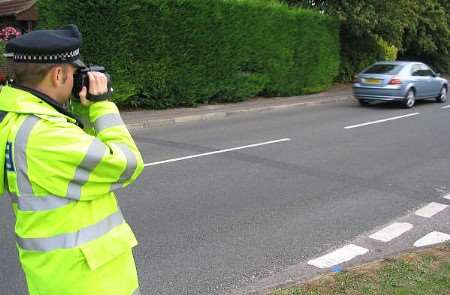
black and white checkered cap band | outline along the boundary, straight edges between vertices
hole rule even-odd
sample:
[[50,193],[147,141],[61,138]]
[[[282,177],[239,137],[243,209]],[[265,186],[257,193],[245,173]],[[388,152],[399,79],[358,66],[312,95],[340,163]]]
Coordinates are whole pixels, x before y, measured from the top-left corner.
[[44,63],[61,62],[65,62],[74,60],[79,57],[80,50],[78,49],[69,52],[47,55],[35,55],[31,54],[11,53],[7,53],[3,55],[6,57],[13,58],[14,61],[19,62],[31,62]]

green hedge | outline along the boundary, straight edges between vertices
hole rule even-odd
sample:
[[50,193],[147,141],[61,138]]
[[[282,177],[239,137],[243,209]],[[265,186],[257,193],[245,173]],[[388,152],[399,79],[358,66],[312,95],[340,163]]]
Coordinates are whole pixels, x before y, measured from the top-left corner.
[[339,24],[337,20],[316,12],[295,9],[267,0],[131,0],[40,0],[40,26],[53,28],[69,23],[77,24],[85,37],[82,52],[85,61],[105,65],[113,77],[116,93],[114,99],[123,105],[138,107],[163,108],[178,106],[193,106],[203,103],[235,101],[258,95],[268,96],[293,95],[320,91],[331,85],[339,70]]
[[341,65],[338,80],[341,81],[349,81],[353,80],[354,76],[362,70],[375,62],[380,61],[397,60],[398,49],[394,46],[381,39],[374,36],[367,35],[359,38],[354,36],[344,36],[341,34],[342,45],[341,56]]

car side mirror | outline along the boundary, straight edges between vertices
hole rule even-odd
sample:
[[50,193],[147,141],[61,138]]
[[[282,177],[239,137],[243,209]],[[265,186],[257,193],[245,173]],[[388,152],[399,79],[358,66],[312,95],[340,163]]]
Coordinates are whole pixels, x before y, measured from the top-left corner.
[[440,73],[436,73],[435,76],[436,77],[441,77],[441,74]]

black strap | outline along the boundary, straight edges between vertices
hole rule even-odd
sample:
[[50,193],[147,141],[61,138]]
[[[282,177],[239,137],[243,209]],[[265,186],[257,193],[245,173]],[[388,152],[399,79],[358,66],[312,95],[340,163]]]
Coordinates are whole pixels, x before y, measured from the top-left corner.
[[0,111],[0,123],[1,123],[8,113],[4,111]]
[[[0,124],[1,124],[3,120],[6,116],[8,113],[4,111],[0,111]],[[3,178],[4,184],[4,188],[6,192],[7,190],[7,176],[5,170],[4,173],[4,180]],[[0,198],[1,197],[4,195],[0,194]],[[4,169],[4,167],[1,167],[0,169]],[[1,147],[4,148],[6,147]],[[6,166],[6,163],[5,164]]]

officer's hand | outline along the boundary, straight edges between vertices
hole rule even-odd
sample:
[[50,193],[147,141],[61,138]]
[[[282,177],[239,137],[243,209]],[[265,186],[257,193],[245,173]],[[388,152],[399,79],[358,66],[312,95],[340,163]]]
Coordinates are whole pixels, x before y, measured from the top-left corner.
[[86,107],[92,104],[93,103],[86,98],[87,94],[87,89],[84,85],[83,87],[79,94],[80,101],[82,106],[86,106]]
[[[107,83],[107,78],[103,73],[97,72],[88,72],[89,82],[89,94],[97,96],[98,95],[102,95],[108,92]],[[93,102],[89,101],[86,97],[87,95],[87,91],[86,87],[83,87],[79,94],[80,98],[80,101],[83,106],[88,106]]]

